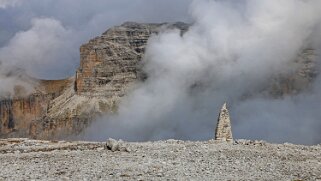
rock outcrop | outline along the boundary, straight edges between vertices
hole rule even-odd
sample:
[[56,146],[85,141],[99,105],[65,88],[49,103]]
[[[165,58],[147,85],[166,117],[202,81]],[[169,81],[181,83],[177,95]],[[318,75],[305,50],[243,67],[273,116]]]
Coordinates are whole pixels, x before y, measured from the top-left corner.
[[232,131],[231,126],[231,122],[228,109],[227,110],[227,105],[228,104],[224,103],[219,114],[217,124],[215,131],[215,140],[225,141],[229,142],[233,141]]
[[72,83],[72,79],[67,79],[65,80],[55,80],[51,81],[47,80],[38,80],[38,85],[36,88],[34,93],[27,97],[21,97],[17,96],[11,99],[4,99],[0,100],[0,137],[24,137],[35,134],[33,130],[37,127],[36,120],[40,120],[47,113],[50,103],[50,101],[56,98],[63,93],[67,86]]
[[148,39],[152,34],[156,34],[164,28],[175,28],[179,29],[183,32],[187,31],[189,25],[183,23],[143,24],[128,22],[120,26],[114,27],[108,30],[100,36],[91,40],[86,44],[82,45],[80,49],[80,67],[76,72],[76,76],[63,80],[55,80],[51,81],[33,80],[38,82],[34,92],[29,96],[22,98],[16,95],[12,98],[4,98],[0,99],[0,138],[15,137],[28,137],[40,139],[56,139],[63,138],[69,135],[80,133],[83,129],[87,127],[94,118],[105,112],[113,112],[117,110],[117,106],[121,98],[135,81],[144,79],[144,74],[140,69],[139,63],[143,56]]
[[296,94],[303,90],[308,88],[317,76],[318,75],[317,66],[318,66],[316,61],[317,55],[313,49],[305,49],[298,56],[288,67],[293,67],[293,72],[285,74],[281,74],[272,78],[271,82],[266,89],[269,95],[276,97],[282,97],[283,95]]
[[128,87],[136,80],[142,78],[143,74],[139,68],[139,63],[143,56],[149,37],[153,34],[157,34],[162,26],[166,26],[168,28],[177,28],[184,32],[188,29],[188,25],[183,23],[167,24],[142,24],[127,22],[120,26],[114,27],[108,30],[100,36],[93,39],[88,43],[81,46],[80,51],[81,58],[80,63],[80,67],[77,71],[76,76],[76,83],[75,88],[78,95],[93,96],[101,96],[111,98],[118,98],[124,96]]

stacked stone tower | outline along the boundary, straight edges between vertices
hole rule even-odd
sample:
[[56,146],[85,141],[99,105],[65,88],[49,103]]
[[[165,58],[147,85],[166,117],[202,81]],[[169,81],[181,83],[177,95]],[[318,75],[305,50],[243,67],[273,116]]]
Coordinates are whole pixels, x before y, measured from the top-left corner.
[[227,105],[228,104],[224,103],[219,114],[215,135],[215,140],[219,140],[223,141],[232,142],[233,140],[232,134],[231,123],[228,108],[227,110]]

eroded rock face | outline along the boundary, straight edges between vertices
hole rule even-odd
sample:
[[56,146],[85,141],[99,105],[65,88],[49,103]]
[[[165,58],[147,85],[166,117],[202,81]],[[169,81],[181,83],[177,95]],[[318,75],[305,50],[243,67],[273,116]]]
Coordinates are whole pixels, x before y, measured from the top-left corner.
[[76,76],[76,91],[78,95],[100,96],[109,97],[121,97],[125,95],[127,87],[136,80],[142,77],[142,73],[139,68],[139,63],[143,56],[147,42],[150,36],[159,32],[161,27],[173,28],[177,28],[183,31],[187,31],[188,25],[183,23],[167,24],[140,24],[131,22],[127,22],[122,25],[110,29],[104,33],[102,35],[91,40],[86,44],[81,46],[80,51],[81,58],[80,63],[80,67],[77,71]]
[[43,80],[38,80],[38,84],[35,89],[35,92],[29,96],[25,97],[16,96],[10,99],[4,99],[0,100],[0,137],[35,137],[35,128],[38,126],[36,122],[41,119],[47,114],[48,110],[51,100],[55,99],[65,91],[66,87],[73,83],[73,79],[67,79],[65,80],[57,80],[53,81]]
[[80,133],[96,116],[106,112],[112,112],[116,111],[118,102],[125,95],[128,88],[136,81],[142,79],[143,73],[141,72],[139,63],[143,56],[148,39],[152,34],[156,34],[164,28],[178,28],[183,32],[188,29],[188,25],[184,23],[164,24],[142,24],[129,22],[119,26],[111,28],[100,36],[93,39],[81,46],[80,51],[81,59],[79,68],[76,72],[76,76],[65,80],[49,81],[39,81],[34,93],[25,98],[15,97],[17,98],[2,99],[0,102],[0,137],[28,137],[40,139],[55,139],[64,138],[69,135]]
[[270,81],[272,83],[264,90],[267,90],[269,95],[271,95],[275,97],[282,97],[283,95],[296,94],[308,88],[317,76],[318,75],[317,66],[318,66],[316,60],[317,56],[314,50],[312,49],[305,49],[289,66],[293,67],[293,72],[276,76]]

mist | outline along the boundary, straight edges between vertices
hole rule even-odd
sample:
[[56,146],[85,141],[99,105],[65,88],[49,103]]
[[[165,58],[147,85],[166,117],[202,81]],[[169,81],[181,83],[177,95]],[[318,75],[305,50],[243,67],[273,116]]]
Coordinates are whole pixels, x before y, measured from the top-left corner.
[[[17,85],[23,85],[28,92],[32,92],[34,85],[21,79],[21,73],[37,79],[63,79],[74,75],[80,61],[79,52],[79,47],[94,37],[98,36],[112,26],[119,25],[126,21],[147,22],[160,22],[189,21],[187,17],[189,0],[166,0],[162,1],[154,0],[138,0],[134,1],[128,0],[53,0],[0,0],[0,60],[1,64],[0,73],[0,97],[14,94],[13,88]],[[7,72],[10,72],[10,76],[7,76]]]
[[231,114],[233,134],[235,138],[260,139],[278,143],[287,142],[303,144],[317,144],[321,142],[321,112],[320,77],[317,75],[310,85],[296,93],[287,95],[275,96],[269,94],[266,88],[270,86],[275,77],[281,74],[290,74],[296,71],[297,66],[292,66],[297,57],[304,49],[311,48],[315,50],[315,61],[318,65],[320,61],[319,57],[321,30],[321,2],[317,0],[306,1],[298,0],[279,1],[275,0],[243,0],[239,1],[227,0],[195,0],[190,4],[189,17],[193,23],[188,32],[181,36],[179,30],[169,30],[152,37],[149,41],[143,62],[148,78],[145,82],[141,83],[123,99],[116,114],[104,116],[92,124],[81,137],[88,140],[104,140],[110,137],[132,141],[140,141],[166,139],[170,138],[188,140],[207,140],[213,138],[218,112],[223,103],[227,101]]
[[22,0],[0,0],[0,8],[4,8],[2,9],[9,7],[15,6],[19,4]]
[[193,0],[107,0],[0,0],[0,97],[11,97],[17,90],[17,85],[22,86],[24,94],[29,94],[37,84],[34,79],[61,79],[73,76],[79,64],[79,46],[113,26],[121,24],[126,21],[147,22],[157,23],[182,21],[193,24],[182,37],[178,30],[166,31],[150,39],[143,62],[144,70],[149,77],[146,81],[138,84],[122,101],[116,114],[109,114],[99,118],[81,137],[90,140],[104,140],[110,137],[134,141],[158,140],[171,138],[187,140],[205,140],[213,138],[218,112],[223,103],[227,101],[231,115],[234,138],[261,139],[273,142],[288,142],[304,144],[317,144],[321,142],[320,130],[321,126],[320,99],[321,78],[317,75],[311,83],[299,92],[278,96],[271,95],[268,89],[276,76],[291,74],[297,70],[293,62],[304,49],[314,49],[316,65],[320,63],[321,31],[321,3],[317,0],[289,0],[285,1],[269,0],[256,1],[252,0]]

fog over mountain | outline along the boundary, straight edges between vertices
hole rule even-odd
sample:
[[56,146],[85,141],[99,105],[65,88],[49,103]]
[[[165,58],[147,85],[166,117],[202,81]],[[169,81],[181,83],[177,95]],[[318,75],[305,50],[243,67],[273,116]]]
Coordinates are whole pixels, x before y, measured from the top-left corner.
[[[190,4],[190,15],[194,23],[182,37],[179,31],[167,31],[150,39],[145,58],[144,70],[148,73],[148,79],[135,90],[128,95],[125,101],[121,103],[118,113],[114,116],[108,115],[89,129],[87,136],[91,139],[114,137],[129,140],[153,140],[173,138],[181,139],[204,140],[212,138],[218,110],[223,103],[227,101],[231,110],[233,131],[236,138],[262,139],[274,142],[292,142],[306,144],[320,143],[321,113],[320,78],[316,78],[312,85],[295,94],[277,97],[261,92],[271,84],[274,76],[293,72],[295,67],[289,66],[305,48],[312,48],[319,52],[321,12],[321,1],[314,1],[292,0],[286,1],[268,0],[256,1],[252,0],[232,1],[223,1],[197,0]],[[319,63],[319,56],[315,62]]]
[[9,66],[23,67],[29,74],[35,77],[47,79],[55,79],[73,75],[79,63],[79,46],[91,38],[100,34],[112,26],[121,24],[126,21],[149,22],[184,21],[188,21],[187,13],[189,1],[177,0],[167,0],[163,1],[151,0],[138,0],[134,1],[126,0],[90,0],[9,0],[0,0],[0,26],[2,27],[0,31],[0,60]]
[[[204,140],[213,138],[214,127],[219,109],[224,102],[228,102],[231,114],[233,133],[236,138],[261,139],[274,142],[289,142],[307,144],[316,144],[321,142],[321,112],[321,79],[317,73],[310,84],[298,92],[277,96],[269,94],[267,87],[271,86],[277,76],[293,73],[296,67],[291,65],[304,50],[314,50],[311,56],[317,65],[320,63],[321,31],[321,0],[289,0],[285,1],[271,0],[156,0],[6,0],[0,0],[0,82],[0,97],[10,95],[14,90],[15,85],[23,84],[31,91],[32,87],[25,75],[42,79],[61,79],[74,75],[79,63],[79,46],[113,26],[128,21],[161,23],[183,21],[191,24],[189,29],[183,36],[179,30],[166,30],[150,38],[143,61],[143,70],[147,73],[148,79],[140,84],[121,101],[117,114],[108,114],[101,117],[85,131],[83,138],[91,140],[104,140],[109,137],[120,138],[132,141],[156,140],[172,138],[190,140]],[[316,71],[320,72],[319,65]]]

